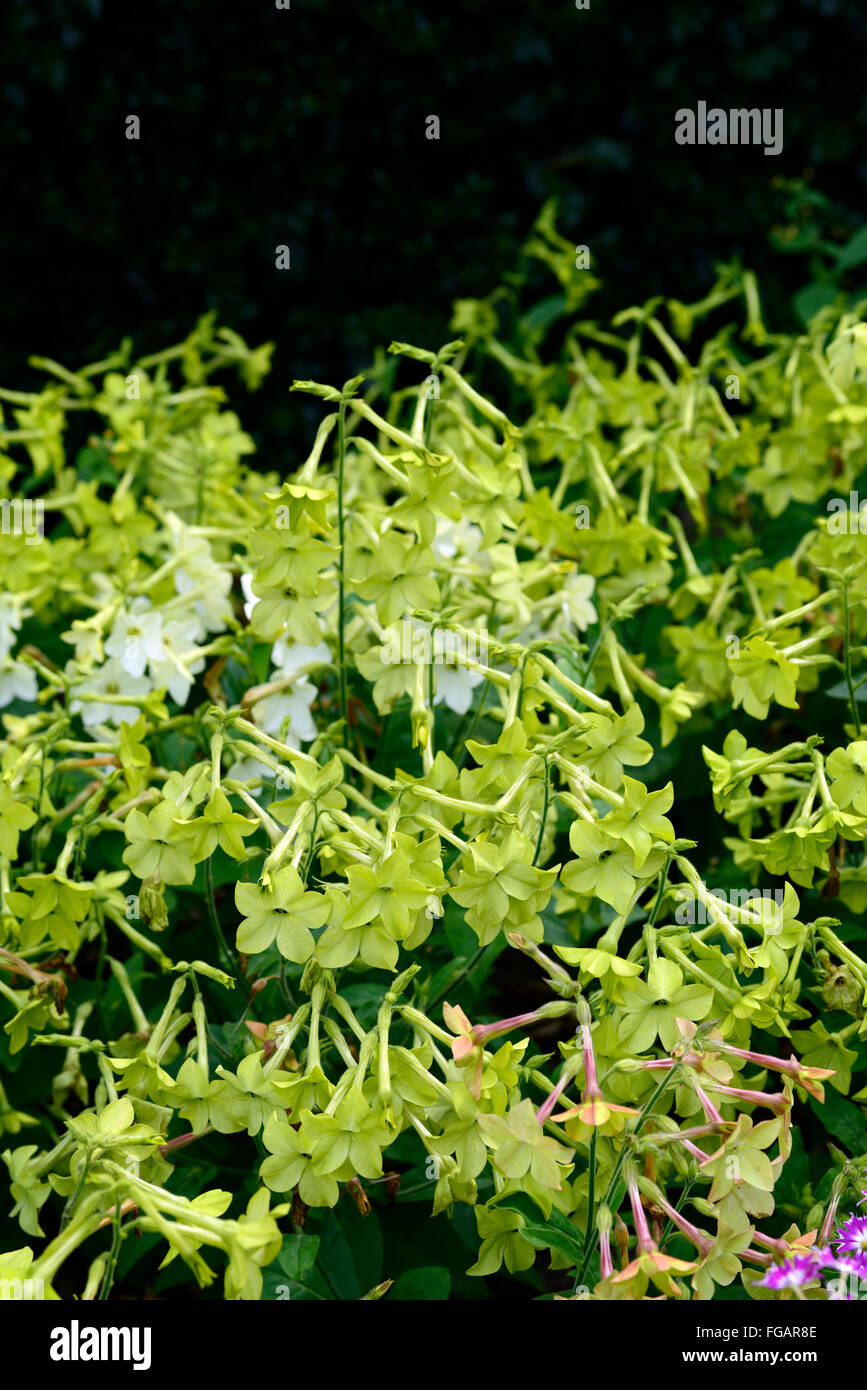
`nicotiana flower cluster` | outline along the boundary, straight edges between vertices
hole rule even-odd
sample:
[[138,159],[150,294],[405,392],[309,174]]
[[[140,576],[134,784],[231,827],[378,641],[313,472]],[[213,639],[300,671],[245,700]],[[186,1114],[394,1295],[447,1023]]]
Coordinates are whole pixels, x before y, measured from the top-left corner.
[[[564,330],[562,360],[543,364],[528,322],[517,353],[502,348],[492,304],[464,302],[456,308],[457,339],[435,352],[395,342],[401,387],[384,362],[341,387],[296,381],[324,410],[309,454],[281,478],[243,463],[253,446],[209,375],[230,363],[255,387],[270,357],[205,318],[186,343],[136,362],[123,352],[30,395],[5,443],[27,454],[48,521],[40,544],[5,536],[0,691],[7,693],[0,750],[0,1006],[9,1095],[0,1091],[0,1126],[37,1131],[3,1152],[15,1220],[41,1247],[0,1254],[0,1266],[84,1290],[110,1289],[131,1230],[154,1231],[204,1288],[220,1252],[227,1298],[259,1298],[278,1255],[298,1271],[299,1242],[343,1202],[374,1222],[380,1205],[427,1183],[435,1216],[471,1206],[480,1241],[471,1276],[542,1271],[554,1289],[599,1300],[710,1297],[737,1279],[756,1297],[836,1297],[832,1282],[864,1268],[864,1217],[833,1223],[864,1174],[863,1121],[867,985],[862,932],[846,911],[865,899],[867,760],[859,715],[867,539],[829,535],[820,518],[760,528],[773,554],[756,555],[746,513],[765,487],[775,515],[787,488],[804,502],[821,497],[828,450],[837,450],[841,485],[854,475],[867,408],[867,363],[851,315],[824,316],[796,341],[765,342],[751,281],[740,273],[703,306],[678,306],[671,335],[655,302],[620,318],[621,338],[580,319]],[[177,1149],[194,1165],[203,1140],[241,1177],[237,1204],[207,1176],[195,1196],[179,1195]],[[789,1180],[799,1108],[810,1102],[848,1149],[811,1154],[796,1188]],[[748,304],[748,332],[736,351],[729,331],[689,348],[693,324],[736,294]],[[730,822],[716,847],[684,837],[699,821],[680,779],[703,782],[702,745],[714,811]],[[731,873],[782,880],[774,899],[714,893],[722,845]],[[510,415],[470,380],[466,362],[488,358],[516,384]],[[729,413],[717,386],[731,368],[750,381],[749,413]],[[813,696],[849,712],[823,739],[809,728]],[[567,249],[545,222],[546,253],[571,285]],[[101,428],[66,458],[81,417],[96,412]],[[703,908],[696,927],[675,910],[686,901]],[[503,989],[519,995],[513,1012],[493,1003]]]

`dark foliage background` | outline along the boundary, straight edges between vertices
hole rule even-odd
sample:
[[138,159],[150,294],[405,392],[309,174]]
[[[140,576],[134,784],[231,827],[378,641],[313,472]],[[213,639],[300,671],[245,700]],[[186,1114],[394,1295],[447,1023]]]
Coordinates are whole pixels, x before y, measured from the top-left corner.
[[[134,5],[104,0],[8,0],[0,21],[0,385],[22,388],[41,381],[25,359],[38,352],[73,367],[94,360],[131,334],[140,353],[179,341],[208,307],[253,343],[275,339],[274,370],[257,396],[242,403],[242,423],[260,439],[262,466],[292,469],[309,446],[310,432],[287,388],[294,375],[341,382],[368,363],[375,346],[396,337],[434,347],[447,340],[453,299],[486,295],[510,269],[542,202],[556,195],[563,234],[589,245],[603,285],[587,312],[602,318],[656,293],[696,300],[710,287],[715,263],[738,256],[759,275],[770,325],[786,329],[825,286],[859,289],[867,248],[851,249],[861,226],[867,183],[867,8],[840,0],[670,0],[652,5],[595,0],[582,12],[569,0],[475,0],[422,6],[407,0],[295,0],[282,12],[269,0],[150,0]],[[683,149],[674,142],[674,113],[701,100],[716,105],[784,108],[784,153],[771,159],[758,148]],[[432,1228],[424,1201],[417,1219],[383,1217],[386,1245],[400,1246],[407,1273],[441,1258],[437,1241],[472,1244],[469,1212],[459,1213],[454,1236]],[[678,767],[678,806],[690,806],[692,831],[715,850],[720,821],[710,813],[698,732]],[[361,1220],[323,1217],[324,1241],[365,1253]],[[230,1143],[214,1135],[196,1151],[211,1181],[233,1172]],[[527,978],[510,976],[508,961],[493,981],[505,1013],[527,1005]],[[374,1270],[334,1258],[348,1281],[340,1296],[355,1299],[377,1279]],[[499,1297],[527,1296],[527,1288],[499,1278],[490,1285]],[[291,246],[292,271],[275,269],[275,246]],[[185,1155],[178,1164],[180,1189],[195,1191],[198,1169],[184,1175]],[[672,774],[663,757],[646,772],[654,785]],[[141,117],[141,141],[124,139],[128,114]],[[441,118],[441,140],[425,140],[425,117]],[[121,1278],[143,1251],[127,1241]],[[468,1262],[448,1248],[441,1261],[462,1270]],[[23,1239],[11,1223],[3,1238],[11,1250]],[[482,1296],[461,1276],[460,1297]]]
[[[867,108],[863,88],[867,11],[855,0],[746,0],[723,6],[691,0],[640,6],[594,1],[580,12],[570,0],[466,0],[460,5],[412,5],[405,0],[295,0],[282,12],[269,0],[227,4],[161,0],[130,6],[96,0],[13,1],[0,24],[0,140],[3,225],[1,382],[27,386],[26,356],[36,351],[76,366],[114,347],[126,333],[146,352],[180,339],[207,306],[251,340],[276,339],[275,372],[246,417],[265,444],[288,445],[297,408],[285,395],[292,375],[342,380],[369,361],[373,346],[397,337],[434,346],[446,339],[452,299],[486,294],[509,267],[544,199],[559,196],[563,232],[589,245],[605,286],[592,311],[606,314],[659,292],[697,299],[710,283],[714,262],[737,255],[761,274],[776,322],[809,275],[803,256],[820,234],[840,246],[858,225],[867,181]],[[674,112],[700,101],[785,109],[785,150],[775,159],[754,148],[683,149],[674,143]],[[275,246],[291,246],[292,271],[275,269]],[[141,117],[141,141],[125,140],[126,115]],[[440,142],[424,138],[428,114],[441,117]],[[771,243],[781,238],[800,254],[781,260]]]

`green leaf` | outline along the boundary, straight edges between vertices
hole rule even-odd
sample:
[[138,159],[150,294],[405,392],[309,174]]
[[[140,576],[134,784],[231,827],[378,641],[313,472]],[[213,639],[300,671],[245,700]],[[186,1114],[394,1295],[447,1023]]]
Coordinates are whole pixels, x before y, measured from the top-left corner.
[[301,1279],[315,1264],[320,1242],[319,1236],[299,1234],[284,1237],[283,1245],[277,1261],[280,1267],[291,1279]]
[[853,1156],[859,1156],[867,1151],[867,1124],[861,1110],[849,1100],[830,1088],[825,1089],[825,1104],[820,1104],[814,1099],[809,1100],[811,1109],[827,1131],[842,1142]]
[[845,270],[864,263],[867,259],[867,227],[861,227],[840,250],[837,256],[836,270]]
[[409,1270],[398,1276],[388,1294],[389,1300],[424,1301],[447,1301],[450,1295],[451,1285],[451,1275],[447,1268],[440,1266],[423,1266]]
[[383,1244],[381,1227],[377,1213],[373,1210],[366,1216],[362,1216],[348,1195],[344,1191],[338,1206],[329,1215],[323,1228],[319,1257],[320,1268],[324,1271],[339,1297],[344,1300],[359,1300],[373,1287],[381,1281],[383,1273]]
[[497,1203],[498,1207],[517,1212],[525,1218],[520,1234],[537,1249],[553,1249],[565,1256],[573,1264],[577,1264],[583,1257],[583,1234],[557,1210],[553,1209],[548,1219],[540,1218],[536,1204],[525,1194],[508,1194]]

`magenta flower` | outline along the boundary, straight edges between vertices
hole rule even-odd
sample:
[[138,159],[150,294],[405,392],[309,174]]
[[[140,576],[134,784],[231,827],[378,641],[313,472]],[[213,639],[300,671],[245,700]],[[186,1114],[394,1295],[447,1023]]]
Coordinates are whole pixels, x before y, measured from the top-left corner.
[[817,1260],[817,1254],[824,1255],[825,1252],[811,1252],[807,1254],[796,1255],[782,1264],[773,1266],[760,1281],[761,1285],[773,1290],[781,1290],[789,1288],[798,1288],[815,1279],[824,1260]]
[[[764,1286],[774,1290],[799,1288],[817,1278],[822,1271],[830,1271],[842,1276],[853,1276],[861,1281],[867,1278],[867,1257],[860,1254],[849,1256],[833,1252],[829,1247],[818,1247],[804,1254],[798,1254],[771,1268],[760,1282]],[[841,1280],[832,1280],[828,1287],[830,1297],[836,1301],[845,1301],[857,1296],[846,1290]]]
[[852,1216],[842,1225],[838,1228],[833,1238],[839,1255],[848,1254],[867,1257],[867,1217],[859,1216]]
[[843,1277],[829,1280],[827,1286],[829,1301],[860,1301],[863,1283],[867,1277],[867,1259],[860,1256],[853,1257],[841,1256],[833,1257],[829,1256],[825,1263],[827,1267],[833,1268],[836,1274]]

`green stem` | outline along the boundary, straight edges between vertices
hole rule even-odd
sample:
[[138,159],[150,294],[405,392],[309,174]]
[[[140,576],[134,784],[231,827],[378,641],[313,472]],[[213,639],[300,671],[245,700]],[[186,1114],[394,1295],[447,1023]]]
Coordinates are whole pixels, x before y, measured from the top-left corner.
[[122,1238],[122,1226],[119,1201],[114,1213],[112,1245],[105,1274],[99,1294],[99,1300],[107,1300],[113,1285]]
[[338,524],[339,553],[338,568],[338,651],[340,706],[342,718],[346,724],[348,707],[344,623],[345,625],[345,531],[344,498],[345,432],[345,402],[341,401],[338,413]]
[[543,805],[537,840],[532,864],[536,867],[541,852],[549,804],[550,768],[547,756],[544,763],[544,796]]
[[850,651],[851,637],[850,626],[849,589],[847,584],[843,589],[844,631],[844,663],[845,677],[849,695],[849,700],[856,732],[856,739],[861,739],[861,724],[855,691],[852,681]]
[[612,627],[613,620],[609,617],[602,624],[595,640],[591,648],[581,676],[582,683],[586,683],[594,665],[601,647],[608,633]]
[[657,896],[653,908],[646,924],[647,927],[653,927],[660,911],[665,892],[666,884],[672,861],[675,856],[672,852],[666,856],[665,864],[660,872]]
[[595,1189],[598,1127],[594,1126],[589,1145],[588,1190],[588,1211],[584,1237],[583,1251],[585,1258],[589,1251],[594,1227],[595,1205]]
[[104,1199],[103,1193],[94,1191],[88,1194],[75,1221],[62,1229],[58,1235],[46,1248],[33,1266],[33,1275],[43,1278],[47,1284],[52,1281],[57,1271],[68,1257],[79,1245],[99,1228],[102,1218],[101,1205]]
[[454,756],[460,746],[461,750],[460,760],[457,765],[460,772],[468,754],[467,742],[474,734],[482,715],[490,687],[487,680],[482,687],[479,703],[477,709],[471,719],[470,725],[465,734],[461,729],[449,756]]
[[220,955],[224,966],[230,973],[235,973],[236,965],[232,958],[219,918],[216,905],[212,860],[210,856],[205,862],[206,898],[209,917],[217,942]]
[[[671,1237],[675,1229],[675,1222],[670,1217],[663,1230],[659,1243],[659,1250],[664,1251],[667,1242]],[[687,1202],[692,1188],[691,1183],[687,1181],[675,1206],[675,1211],[679,1214]]]
[[458,985],[476,966],[487,947],[481,946],[457,974],[450,978],[443,988],[436,995],[433,1000],[425,1002],[425,1010],[430,1011],[442,1000],[447,992]]
[[92,1160],[89,1155],[83,1165],[81,1173],[76,1187],[65,1205],[61,1219],[60,1230],[61,1234],[70,1222],[76,1204],[84,1188]]
[[[644,1106],[631,1133],[637,1135],[654,1105],[680,1069],[681,1064],[678,1060],[665,1074]],[[615,1212],[616,1208],[612,1203],[613,1198],[627,1154],[627,1148],[625,1144],[619,1155],[603,1200],[603,1205]],[[585,1250],[583,1261],[575,1280],[573,1292],[584,1282],[595,1245],[595,1239],[590,1249]]]

